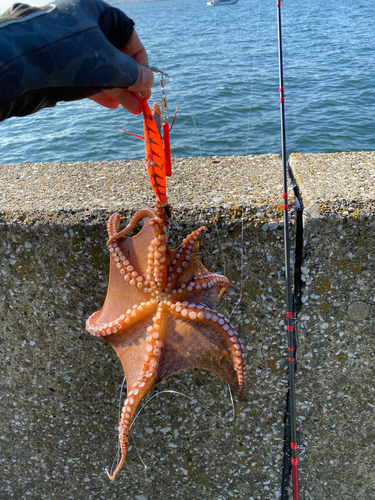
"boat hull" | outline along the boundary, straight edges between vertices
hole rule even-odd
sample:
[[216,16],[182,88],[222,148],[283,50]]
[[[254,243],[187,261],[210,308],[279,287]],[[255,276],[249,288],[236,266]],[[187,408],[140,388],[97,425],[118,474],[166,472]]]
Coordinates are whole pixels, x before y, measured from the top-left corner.
[[237,0],[224,0],[219,1],[215,0],[210,0],[207,2],[207,6],[212,6],[229,5],[235,4],[239,1]]

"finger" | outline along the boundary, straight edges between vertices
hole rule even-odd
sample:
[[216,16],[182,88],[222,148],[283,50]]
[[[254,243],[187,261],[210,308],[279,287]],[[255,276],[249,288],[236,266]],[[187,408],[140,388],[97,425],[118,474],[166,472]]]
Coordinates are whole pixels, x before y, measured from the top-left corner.
[[[106,94],[111,98],[120,104],[131,113],[136,115],[142,113],[142,108],[141,99],[137,93],[125,89],[115,88],[117,89],[107,90],[103,93]],[[151,90],[146,90],[146,97],[147,101],[151,95]]]
[[147,53],[135,30],[134,30],[131,37],[129,41],[125,47],[120,48],[120,50],[130,56],[141,66],[148,64],[148,58]]
[[95,95],[88,98],[99,104],[107,108],[111,109],[115,109],[119,107],[119,102],[114,99],[104,92]]
[[131,86],[128,87],[128,90],[137,92],[139,91],[143,92],[151,88],[154,82],[154,75],[152,71],[150,69],[143,66],[138,66],[139,72],[137,81]]

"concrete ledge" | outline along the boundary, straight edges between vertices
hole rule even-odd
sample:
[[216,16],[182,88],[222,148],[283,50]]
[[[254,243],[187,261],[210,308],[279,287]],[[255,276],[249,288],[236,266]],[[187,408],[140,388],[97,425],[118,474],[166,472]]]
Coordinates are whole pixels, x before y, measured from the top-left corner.
[[[115,456],[117,441],[118,401],[122,376],[120,364],[105,343],[84,331],[84,320],[103,303],[108,275],[105,222],[111,212],[120,211],[127,219],[133,212],[154,202],[142,162],[121,162],[0,165],[0,177],[4,197],[0,201],[1,261],[1,411],[0,438],[2,469],[0,484],[1,498],[40,499],[62,498],[103,499],[133,498],[137,500],[167,498],[198,499],[278,499],[287,488],[288,470],[284,468],[284,448],[287,375],[284,290],[281,161],[278,155],[175,159],[169,191],[179,229],[173,228],[172,247],[189,232],[204,223],[208,229],[201,243],[202,260],[209,270],[227,274],[233,285],[220,304],[221,312],[231,316],[247,346],[249,366],[248,403],[235,403],[235,420],[230,422],[230,401],[226,387],[216,376],[201,372],[185,372],[161,384],[155,393],[173,389],[192,398],[165,393],[151,400],[132,429],[132,447],[124,469],[112,485],[102,473]],[[302,306],[298,314],[300,440],[306,448],[301,458],[302,487],[306,498],[372,498],[375,492],[373,407],[375,403],[374,364],[374,203],[373,184],[365,181],[375,177],[375,153],[347,153],[330,155],[292,155],[291,164],[305,205]],[[242,217],[244,221],[243,301],[235,308],[242,289],[240,268]],[[225,419],[214,417],[207,408]]]

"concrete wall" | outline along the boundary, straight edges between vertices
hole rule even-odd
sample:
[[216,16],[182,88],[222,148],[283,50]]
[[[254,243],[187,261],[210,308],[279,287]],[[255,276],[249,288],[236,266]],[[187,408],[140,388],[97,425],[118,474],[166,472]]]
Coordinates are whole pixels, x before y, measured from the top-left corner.
[[[177,226],[172,228],[172,247],[200,224],[208,228],[201,242],[202,261],[209,270],[226,274],[233,284],[218,306],[222,312],[231,317],[247,347],[249,377],[246,403],[234,402],[235,416],[232,422],[229,389],[214,375],[197,371],[181,373],[160,385],[132,428],[131,447],[125,467],[113,484],[102,471],[116,458],[118,405],[123,374],[115,355],[103,340],[91,337],[84,329],[85,319],[102,305],[106,290],[109,258],[106,248],[106,220],[113,211],[120,211],[125,218],[154,200],[146,178],[144,162],[121,162],[0,165],[0,179],[4,191],[0,202],[1,257],[0,262],[1,351],[0,408],[0,499],[187,499],[288,499],[288,467],[284,467],[287,367],[286,340],[284,324],[285,306],[281,161],[277,155],[175,159],[169,189]],[[297,228],[297,290],[303,285],[297,325],[298,359],[298,415],[301,450],[301,487],[306,499],[375,498],[374,359],[375,330],[374,311],[375,153],[347,153],[328,155],[292,155],[291,164],[301,195],[291,212],[292,248]],[[186,396],[171,393],[164,390],[178,391]],[[235,307],[243,289],[241,303]]]
[[306,498],[326,499],[375,498],[375,319],[375,153],[342,153],[340,154],[292,155],[291,164],[301,190],[304,206],[304,257],[302,265],[303,305],[298,315],[299,353],[299,413],[301,421],[301,439],[306,448],[302,462]]

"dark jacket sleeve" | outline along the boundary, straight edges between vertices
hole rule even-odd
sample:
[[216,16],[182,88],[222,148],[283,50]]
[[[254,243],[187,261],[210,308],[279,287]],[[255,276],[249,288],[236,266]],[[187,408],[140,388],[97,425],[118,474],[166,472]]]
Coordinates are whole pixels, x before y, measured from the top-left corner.
[[60,101],[71,101],[94,95],[103,90],[117,87],[126,88],[134,84],[138,77],[138,66],[132,58],[117,49],[126,45],[132,35],[134,23],[122,11],[107,4],[101,0],[59,0],[55,3],[42,8],[31,7],[24,4],[16,4],[0,17],[0,120],[15,116],[24,116],[35,112],[45,107],[51,107]]

